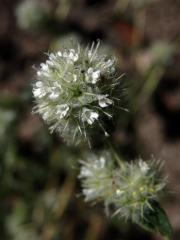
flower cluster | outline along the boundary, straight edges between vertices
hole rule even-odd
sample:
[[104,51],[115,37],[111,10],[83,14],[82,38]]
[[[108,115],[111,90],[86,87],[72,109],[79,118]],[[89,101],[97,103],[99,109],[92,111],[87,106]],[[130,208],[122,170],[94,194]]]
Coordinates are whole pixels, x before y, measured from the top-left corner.
[[160,178],[159,172],[160,168],[152,161],[147,163],[140,159],[136,162],[127,163],[127,162],[122,163],[120,167],[115,167],[112,163],[116,159],[110,154],[104,153],[97,156],[93,155],[88,156],[87,162],[81,161],[82,165],[80,173],[79,178],[82,179],[83,193],[85,196],[85,200],[88,201],[94,200],[96,201],[100,200],[104,202],[105,206],[112,205],[115,207],[115,211],[114,215],[118,214],[122,217],[137,222],[139,218],[143,218],[144,211],[148,209],[152,209],[151,202],[158,200],[159,195],[165,186],[166,181]]
[[120,96],[118,87],[121,82],[120,80],[121,76],[117,77],[115,69],[115,59],[100,53],[99,48],[99,42],[95,46],[94,42],[91,47],[84,48],[78,45],[75,47],[67,48],[54,54],[53,53],[49,54],[49,59],[44,63],[42,63],[37,71],[37,80],[34,84],[33,88],[33,92],[37,105],[35,109],[50,126],[51,131],[57,130],[64,138],[66,140],[79,142],[82,138],[88,140],[89,135],[88,131],[96,126],[100,127],[104,131],[105,135],[108,135],[103,125],[102,120],[105,116],[111,119],[112,115],[112,111],[119,103],[119,99],[116,93]]

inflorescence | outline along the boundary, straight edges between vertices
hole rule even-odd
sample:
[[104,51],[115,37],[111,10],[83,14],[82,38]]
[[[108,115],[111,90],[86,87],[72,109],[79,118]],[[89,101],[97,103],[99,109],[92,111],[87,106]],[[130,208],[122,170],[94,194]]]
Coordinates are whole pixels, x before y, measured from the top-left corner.
[[[99,42],[86,48],[71,44],[70,48],[66,48],[56,53],[48,54],[48,60],[37,69],[37,78],[33,86],[33,92],[36,104],[33,111],[40,114],[45,122],[49,125],[51,132],[56,131],[69,143],[79,143],[83,140],[91,145],[91,138],[101,131],[105,137],[112,133],[112,129],[109,131],[106,126],[111,124],[119,112],[118,109],[123,109],[120,104],[123,90],[121,82],[122,75],[117,74],[116,59],[104,54],[99,50]],[[86,201],[91,201],[96,202],[100,201],[104,202],[105,207],[107,214],[112,207],[114,210],[114,214],[122,217],[127,220],[131,220],[148,229],[157,230],[164,235],[169,237],[171,234],[171,227],[166,215],[158,204],[159,197],[166,184],[166,179],[160,176],[161,165],[152,160],[146,162],[141,159],[128,163],[121,160],[116,153],[110,150],[104,151],[99,154],[88,154],[86,159],[81,162],[82,166],[80,171],[79,178],[82,182],[82,191]],[[97,135],[101,138],[103,135]]]
[[133,221],[138,222],[140,218],[144,218],[144,212],[148,209],[152,210],[153,208],[151,204],[153,201],[157,201],[160,195],[166,184],[166,180],[160,177],[160,167],[152,160],[147,163],[141,159],[135,162],[127,163],[129,162],[121,162],[120,167],[116,167],[112,164],[116,161],[114,155],[103,151],[103,153],[99,155],[90,154],[85,161],[81,161],[82,166],[79,177],[82,180],[83,194],[85,197],[85,201],[103,201],[105,206],[109,206],[113,205],[115,209],[114,214],[124,218],[127,220],[129,219]]
[[49,123],[51,132],[57,130],[64,139],[70,142],[79,142],[83,139],[89,140],[90,131],[96,127],[100,128],[107,137],[108,134],[103,124],[104,117],[111,119],[115,108],[118,107],[120,99],[119,98],[120,93],[119,89],[121,76],[117,75],[115,70],[116,66],[116,62],[115,58],[109,57],[101,53],[99,49],[99,42],[97,43],[85,48],[78,45],[75,47],[67,48],[54,54],[52,53],[48,55],[49,59],[45,63],[41,63],[40,67],[37,71],[37,80],[33,86],[33,92],[37,105],[34,110],[41,115],[45,122]]

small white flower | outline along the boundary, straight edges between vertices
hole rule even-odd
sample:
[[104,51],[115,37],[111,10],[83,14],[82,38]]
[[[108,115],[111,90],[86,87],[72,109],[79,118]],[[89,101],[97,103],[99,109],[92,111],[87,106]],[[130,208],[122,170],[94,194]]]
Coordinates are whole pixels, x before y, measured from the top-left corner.
[[46,93],[43,88],[35,88],[34,90],[33,88],[33,93],[34,97],[39,98],[43,98],[46,94]]
[[140,158],[139,165],[139,166],[142,172],[146,174],[150,168],[146,162],[141,159]]
[[90,49],[88,52],[88,58],[91,59],[92,55],[92,51]]
[[62,52],[60,51],[58,51],[57,54],[59,57],[62,57]]
[[[61,55],[65,58],[66,58],[69,63],[72,63],[77,61],[79,57],[77,53],[76,53],[74,49],[70,49],[68,54],[68,51],[63,51],[65,52]],[[60,56],[59,53],[58,55]]]
[[52,92],[49,96],[49,97],[51,100],[55,100],[59,97],[59,93],[57,92]]
[[77,75],[75,74],[73,74],[73,81],[76,82],[77,80]]
[[49,119],[50,115],[48,111],[44,113],[43,112],[42,117],[45,121]]
[[106,61],[106,67],[112,67],[114,64],[114,60],[112,59],[108,59],[110,60]]
[[98,70],[94,71],[93,68],[89,68],[87,71],[86,77],[86,81],[89,82],[93,83],[91,84],[96,84],[100,76],[100,70]]
[[98,113],[91,110],[87,108],[83,108],[82,113],[82,121],[86,121],[86,122],[91,125],[95,122],[94,121],[98,119],[99,115]]
[[98,79],[100,76],[100,70],[96,70],[98,71],[94,71],[92,74],[92,83],[95,84],[98,80]]
[[105,157],[103,156],[101,156],[99,160],[100,163],[100,167],[103,168],[105,167],[106,161]]
[[52,61],[48,60],[46,62],[47,65],[52,66],[54,65],[53,61],[51,60]]
[[49,66],[43,63],[41,63],[40,66],[41,66],[41,70],[44,71],[48,71],[49,68],[47,67]]
[[92,68],[88,68],[86,75],[86,81],[88,82],[91,77],[91,76],[93,72],[93,68],[91,67]]
[[67,116],[67,114],[69,110],[69,106],[66,104],[62,104],[57,106],[57,111],[56,112],[59,116],[60,120],[61,119]]
[[92,171],[85,166],[84,165],[81,169],[81,171],[79,175],[79,178],[90,177],[94,176],[93,175]]
[[42,71],[37,71],[37,76],[40,76],[38,77],[42,76]]
[[104,95],[98,95],[99,106],[103,108],[108,106],[114,103],[113,102],[111,99],[107,98],[108,96],[108,94]]
[[78,54],[76,53],[74,49],[70,49],[69,57],[72,61],[76,62],[78,59]]
[[39,88],[43,87],[43,83],[41,81],[37,81],[35,85],[38,89]]
[[88,201],[94,198],[95,196],[96,198],[96,189],[83,189],[82,191],[85,196],[85,201]]
[[[56,55],[52,53],[49,55],[49,57],[50,61],[47,60],[46,63],[51,62],[53,63],[54,60],[56,60]],[[51,65],[51,64],[50,63],[50,65]]]
[[56,87],[52,87],[51,90],[51,94],[50,92],[49,98],[52,100],[56,100],[60,95],[60,89],[59,89]]

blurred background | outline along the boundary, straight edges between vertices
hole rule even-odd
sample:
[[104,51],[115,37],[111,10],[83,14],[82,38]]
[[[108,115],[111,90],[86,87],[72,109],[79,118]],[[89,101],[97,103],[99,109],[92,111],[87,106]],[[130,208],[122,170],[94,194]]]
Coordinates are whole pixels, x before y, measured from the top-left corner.
[[124,78],[128,88],[127,93],[129,113],[122,113],[118,121],[118,125],[113,134],[113,140],[125,160],[133,159],[140,156],[147,160],[152,154],[157,159],[164,160],[164,172],[169,178],[169,192],[162,201],[164,207],[174,228],[173,240],[180,240],[180,13],[180,0],[27,0],[23,1],[13,0],[0,0],[0,7],[0,239],[7,240],[127,240],[161,240],[160,236],[147,233],[135,225],[124,222],[117,218],[107,219],[104,214],[102,205],[92,206],[84,202],[80,194],[81,188],[77,177],[79,165],[78,161],[82,148],[66,146],[57,134],[50,135],[48,128],[37,115],[32,115],[32,109],[35,104],[32,95],[32,83],[35,78],[35,68],[48,57],[43,53],[56,51],[60,48],[70,39],[81,42],[85,44],[100,39],[104,48],[116,55],[121,72],[126,74]]

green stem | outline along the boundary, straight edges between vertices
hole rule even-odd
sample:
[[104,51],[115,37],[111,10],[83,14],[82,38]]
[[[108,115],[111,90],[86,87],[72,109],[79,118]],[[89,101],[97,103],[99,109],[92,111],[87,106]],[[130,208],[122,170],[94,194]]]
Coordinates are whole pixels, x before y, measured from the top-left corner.
[[112,144],[108,139],[107,142],[107,143],[114,157],[121,169],[124,169],[125,165],[124,167],[124,162],[122,160],[118,155],[115,149]]

